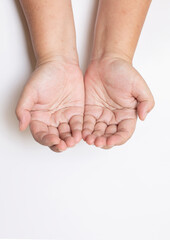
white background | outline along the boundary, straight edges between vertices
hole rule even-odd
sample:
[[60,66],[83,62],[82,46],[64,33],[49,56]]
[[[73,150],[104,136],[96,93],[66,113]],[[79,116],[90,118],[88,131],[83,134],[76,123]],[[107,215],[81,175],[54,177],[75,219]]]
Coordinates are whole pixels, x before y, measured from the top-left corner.
[[[42,238],[62,240],[126,240],[153,240],[170,240],[170,143],[169,139],[170,131],[170,0],[154,0],[148,14],[135,55],[134,65],[143,76],[154,94],[156,104],[154,109],[143,123],[138,119],[136,131],[131,139],[123,146],[115,147],[111,150],[104,150],[89,146],[82,141],[74,148],[58,154],[51,151],[46,147],[40,145],[33,140],[28,130],[22,134],[18,130],[18,124],[14,112],[16,104],[22,89],[34,65],[34,59],[26,23],[18,2],[13,0],[0,0],[0,238]],[[73,5],[77,34],[77,42],[81,66],[84,72],[89,58],[97,5],[97,0],[73,0]]]

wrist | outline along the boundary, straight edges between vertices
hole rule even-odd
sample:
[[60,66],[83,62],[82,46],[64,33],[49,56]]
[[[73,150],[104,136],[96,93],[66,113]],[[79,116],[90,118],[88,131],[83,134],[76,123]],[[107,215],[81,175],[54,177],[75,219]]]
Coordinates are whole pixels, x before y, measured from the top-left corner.
[[132,64],[133,58],[133,56],[131,56],[124,52],[120,50],[118,51],[119,50],[115,50],[113,51],[105,51],[95,52],[93,53],[91,58],[91,62],[94,61],[100,61],[105,59],[106,60],[123,60],[129,63],[130,64]]
[[96,30],[93,47],[91,59],[99,59],[107,57],[117,58],[121,58],[129,62],[132,62],[135,50],[135,49],[134,45],[129,42],[131,41],[124,41],[124,38],[120,39],[116,36],[116,38],[114,34],[110,29],[109,34],[106,26],[102,24],[102,26],[98,27]]
[[78,55],[77,54],[67,55],[57,51],[58,52],[53,52],[51,53],[49,52],[43,55],[37,57],[36,60],[36,67],[37,67],[46,63],[54,62],[67,63],[77,65],[79,65]]

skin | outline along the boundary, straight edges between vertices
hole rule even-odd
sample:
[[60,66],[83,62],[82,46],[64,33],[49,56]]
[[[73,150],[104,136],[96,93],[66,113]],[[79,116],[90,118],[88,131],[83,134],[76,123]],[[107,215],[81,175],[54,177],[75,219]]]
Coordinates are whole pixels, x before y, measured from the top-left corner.
[[136,47],[149,6],[151,1],[145,0],[100,0],[95,32],[93,49],[91,61],[85,75],[85,108],[83,128],[83,139],[90,145],[94,145],[106,149],[112,148],[114,146],[124,144],[132,135],[135,129],[137,119],[137,115],[143,121],[154,106],[154,99],[150,90],[143,78],[132,65],[133,58]]
[[35,140],[41,144],[50,147],[53,151],[58,152],[65,151],[68,147],[72,147],[82,139],[82,130],[84,107],[84,89],[83,76],[79,66],[76,45],[76,41],[71,2],[68,0],[43,0],[39,1],[29,0],[20,0],[29,28],[36,58],[36,66],[24,88],[17,106],[16,111],[21,131],[25,130],[28,125]]
[[37,62],[35,69],[24,88],[17,106],[16,112],[20,125],[20,130],[24,130],[29,126],[35,140],[41,144],[49,147],[56,152],[63,151],[79,142],[83,138],[88,144],[107,149],[125,143],[132,135],[135,129],[137,115],[143,121],[147,114],[154,107],[154,100],[152,94],[142,76],[133,68],[132,63],[135,50],[140,34],[150,4],[149,0],[100,0],[95,32],[92,57],[83,82],[83,77],[79,66],[76,46],[75,31],[71,4],[70,0],[43,0],[39,1],[29,0],[20,0],[21,5],[25,14],[30,32]]

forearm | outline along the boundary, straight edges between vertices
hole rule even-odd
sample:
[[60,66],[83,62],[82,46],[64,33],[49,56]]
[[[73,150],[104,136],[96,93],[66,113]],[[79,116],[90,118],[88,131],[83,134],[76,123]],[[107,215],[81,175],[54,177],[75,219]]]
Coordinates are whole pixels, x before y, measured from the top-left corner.
[[40,1],[32,0],[20,0],[21,5],[23,9],[28,25],[30,32],[33,46],[36,58],[38,62],[48,61],[48,59],[52,59],[57,56],[61,56],[67,58],[73,62],[77,62],[78,60],[77,52],[76,47],[76,41],[74,23],[72,9],[70,0],[38,0]]
[[128,60],[128,61],[132,61],[138,40],[145,20],[145,18],[151,2],[151,0],[100,0],[99,5],[98,15],[96,25],[94,43],[92,57],[92,59],[100,58],[104,56],[113,56],[122,57]]

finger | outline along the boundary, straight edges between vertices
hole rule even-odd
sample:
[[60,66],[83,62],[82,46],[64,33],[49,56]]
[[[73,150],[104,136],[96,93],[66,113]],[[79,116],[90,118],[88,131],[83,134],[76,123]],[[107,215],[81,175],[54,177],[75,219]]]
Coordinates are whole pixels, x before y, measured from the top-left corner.
[[104,122],[98,122],[95,124],[94,131],[91,133],[98,137],[99,136],[105,135],[104,134],[107,127],[107,124]]
[[[51,150],[55,152],[62,152],[66,150],[67,148],[67,147],[66,143],[62,140],[60,140],[59,144],[53,145],[50,147]],[[59,137],[59,133],[57,128],[55,127],[49,127],[49,132],[50,134],[54,134]]]
[[97,122],[95,126],[94,130],[92,134],[96,136],[95,141],[94,139],[94,144],[96,147],[100,147],[104,146],[104,145],[106,141],[106,137],[104,136],[103,136],[107,127],[107,124],[104,122]]
[[59,144],[51,146],[50,149],[55,152],[62,152],[66,150],[67,149],[67,145],[66,144],[62,139]]
[[[67,149],[67,146],[64,141],[60,139],[60,140],[59,144],[50,146],[50,149],[53,151],[57,152],[61,152]],[[55,127],[50,126],[49,128],[48,126],[49,132],[49,134],[54,134],[59,137],[59,133],[57,128]]]
[[72,137],[74,138],[76,143],[78,143],[82,138],[82,130],[83,120],[83,116],[77,115],[75,116],[74,116],[70,119],[69,123]]
[[153,108],[155,104],[154,100],[146,101],[148,100],[141,102],[138,104],[137,111],[138,115],[141,120],[145,120],[145,119],[147,115]]
[[134,85],[132,93],[134,97],[138,100],[137,112],[140,119],[143,120],[145,119],[147,114],[151,111],[155,104],[155,102],[152,94],[148,86],[142,77],[140,79],[136,79],[138,80],[134,83]]
[[71,135],[70,127],[68,123],[60,123],[58,127],[59,135],[60,139],[61,139],[65,142],[68,147],[73,147],[76,143],[74,139]]
[[113,135],[115,132],[116,134],[117,129],[117,125],[116,124],[112,124],[110,125],[106,128],[105,135],[107,137]]
[[41,144],[47,146],[52,146],[59,143],[60,141],[59,137],[57,135],[54,131],[51,133],[50,134],[49,129],[47,125],[39,121],[32,121],[30,124],[30,129],[33,136],[36,141]]
[[135,129],[136,123],[136,119],[129,119],[121,121],[118,125],[117,132],[107,138],[107,145],[108,147],[112,146],[121,145],[125,143],[132,135]]
[[59,133],[57,128],[52,126],[50,126],[48,127],[49,133],[50,134],[54,134],[59,137]]
[[83,129],[82,136],[84,140],[85,140],[88,135],[89,135],[93,132],[96,121],[96,118],[94,116],[90,115],[85,115],[84,118]]
[[93,145],[96,138],[96,136],[92,134],[88,135],[85,139],[86,143],[90,145]]
[[101,136],[97,137],[94,141],[94,145],[97,147],[104,148],[104,147],[106,144],[106,136]]
[[106,146],[106,141],[108,137],[114,134],[117,130],[117,126],[116,124],[112,124],[108,126],[107,126],[105,130],[104,136],[102,137],[98,137],[95,141],[95,145],[100,147],[104,149],[110,149],[111,147]]
[[28,87],[24,89],[17,105],[16,110],[16,115],[19,121],[19,127],[21,131],[24,131],[28,126],[30,122],[31,118],[30,112],[32,109],[32,108],[37,101],[37,97],[36,93],[33,89],[29,89]]

